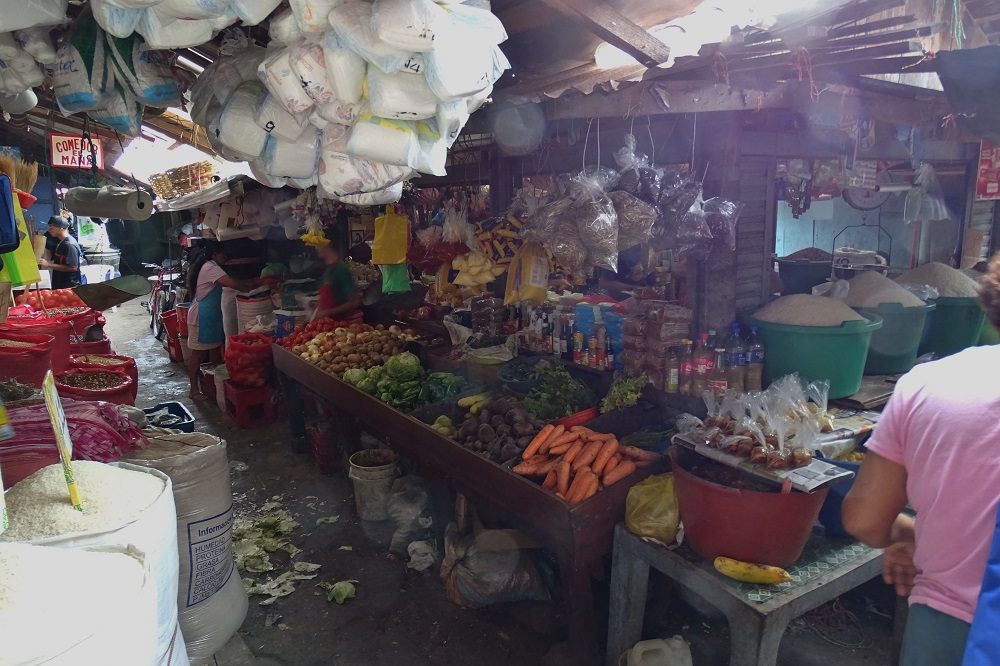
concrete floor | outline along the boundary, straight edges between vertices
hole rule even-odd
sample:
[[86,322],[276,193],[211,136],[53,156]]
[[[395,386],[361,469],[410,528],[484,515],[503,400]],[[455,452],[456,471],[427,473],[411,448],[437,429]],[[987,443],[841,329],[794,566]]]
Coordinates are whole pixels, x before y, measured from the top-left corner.
[[[293,594],[265,607],[257,604],[264,597],[252,597],[249,612],[239,634],[245,646],[236,641],[217,657],[217,664],[368,666],[544,664],[550,666],[580,663],[565,657],[565,625],[559,603],[525,602],[466,611],[448,600],[435,566],[423,574],[405,568],[405,560],[389,554],[383,532],[362,524],[355,512],[351,482],[342,471],[330,476],[319,474],[308,456],[291,453],[286,422],[254,430],[241,430],[213,404],[190,401],[184,367],[169,362],[165,349],[149,334],[147,314],[136,301],[107,313],[107,332],[116,351],[136,358],[140,373],[138,407],[169,400],[182,400],[197,418],[197,429],[224,437],[228,442],[236,511],[245,513],[276,495],[284,495],[286,506],[302,525],[291,538],[304,551],[294,559],[322,564],[319,580],[358,579],[357,597],[340,606],[328,603],[321,591],[305,580]],[[831,664],[890,665],[892,594],[877,580],[843,597],[838,607],[828,606],[793,624],[781,645],[780,666],[815,666]],[[645,637],[668,637],[680,632],[691,644],[696,666],[722,666],[728,662],[728,632],[724,622],[704,618],[675,596],[667,581],[653,576]],[[606,617],[606,582],[597,589],[600,616]],[[317,516],[340,515],[337,523],[315,526]]]

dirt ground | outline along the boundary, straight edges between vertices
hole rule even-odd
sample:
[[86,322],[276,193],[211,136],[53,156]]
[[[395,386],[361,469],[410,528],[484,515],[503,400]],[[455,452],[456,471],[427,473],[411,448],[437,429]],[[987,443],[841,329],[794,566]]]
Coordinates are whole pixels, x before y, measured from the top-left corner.
[[[168,400],[182,400],[197,418],[197,430],[219,435],[228,441],[236,513],[247,513],[277,495],[301,525],[290,538],[302,551],[294,560],[322,564],[319,579],[301,582],[295,592],[266,607],[257,604],[264,597],[253,597],[240,633],[260,665],[461,665],[540,664],[556,666],[580,663],[565,656],[566,627],[558,598],[552,602],[521,602],[474,610],[462,609],[448,600],[436,566],[422,574],[406,568],[406,559],[389,554],[386,526],[362,524],[355,513],[352,484],[342,470],[332,475],[319,474],[308,455],[292,453],[287,421],[254,430],[241,430],[212,403],[195,403],[188,398],[188,383],[183,366],[169,362],[165,349],[148,332],[148,315],[136,301],[107,314],[107,332],[117,352],[135,357],[140,371],[138,406],[144,407]],[[814,666],[837,664],[887,666],[891,663],[893,595],[880,581],[874,581],[792,623],[783,640],[779,660],[780,666]],[[644,638],[683,636],[691,645],[695,666],[722,666],[728,663],[728,632],[725,621],[704,617],[678,597],[667,580],[653,574]],[[340,606],[329,602],[314,582],[357,579],[357,597]],[[607,617],[607,580],[594,583],[599,617]],[[340,516],[336,523],[316,525],[316,517]]]

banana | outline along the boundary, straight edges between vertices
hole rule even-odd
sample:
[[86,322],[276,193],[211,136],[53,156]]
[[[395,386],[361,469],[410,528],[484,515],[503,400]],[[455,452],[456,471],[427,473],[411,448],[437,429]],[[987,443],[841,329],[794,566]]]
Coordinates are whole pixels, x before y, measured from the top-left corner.
[[781,568],[767,565],[762,565],[744,562],[725,557],[717,557],[714,561],[714,566],[717,571],[730,578],[743,582],[757,584],[777,584],[791,581],[792,577],[787,571]]
[[482,400],[478,401],[472,405],[469,409],[471,414],[476,415],[482,410],[486,403],[487,399]]
[[461,407],[470,407],[478,402],[484,402],[489,396],[488,392],[464,397],[458,400],[457,404]]

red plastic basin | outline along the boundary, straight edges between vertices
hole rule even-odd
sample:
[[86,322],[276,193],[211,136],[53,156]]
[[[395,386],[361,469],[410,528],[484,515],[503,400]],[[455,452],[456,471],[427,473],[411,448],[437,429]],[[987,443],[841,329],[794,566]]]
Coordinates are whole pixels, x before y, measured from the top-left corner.
[[680,514],[684,527],[685,541],[696,554],[709,560],[722,556],[748,562],[784,567],[793,564],[800,556],[828,492],[828,487],[813,493],[794,491],[784,494],[735,489],[699,478],[684,468],[685,459],[698,454],[673,446],[670,451]]

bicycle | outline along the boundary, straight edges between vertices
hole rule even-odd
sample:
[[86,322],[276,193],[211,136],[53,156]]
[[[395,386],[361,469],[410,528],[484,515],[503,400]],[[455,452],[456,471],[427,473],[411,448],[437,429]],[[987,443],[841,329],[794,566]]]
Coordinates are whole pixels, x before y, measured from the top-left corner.
[[141,303],[150,314],[150,328],[156,340],[162,341],[165,331],[159,316],[175,307],[176,303],[176,283],[181,279],[181,272],[177,272],[174,265],[166,265],[169,262],[164,262],[165,265],[143,263],[143,267],[157,270],[156,274],[147,278],[152,284],[149,301]]

